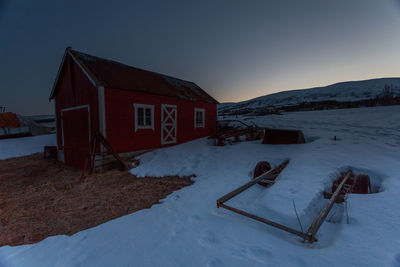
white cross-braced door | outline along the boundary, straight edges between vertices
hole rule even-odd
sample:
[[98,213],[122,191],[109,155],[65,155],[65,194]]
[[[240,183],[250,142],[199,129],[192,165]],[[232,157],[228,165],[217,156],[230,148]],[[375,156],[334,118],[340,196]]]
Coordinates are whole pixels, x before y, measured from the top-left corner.
[[177,141],[177,109],[176,105],[172,105],[162,104],[161,107],[161,144],[169,144],[176,143]]

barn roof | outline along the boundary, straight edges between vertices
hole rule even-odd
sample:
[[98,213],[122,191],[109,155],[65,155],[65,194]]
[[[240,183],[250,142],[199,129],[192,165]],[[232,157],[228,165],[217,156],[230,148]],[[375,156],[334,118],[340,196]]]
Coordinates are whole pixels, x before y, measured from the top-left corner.
[[[103,86],[109,88],[135,91],[152,94],[179,98],[194,101],[214,103],[219,103],[215,99],[208,94],[195,83],[175,78],[165,75],[141,69],[110,60],[101,58],[67,48],[67,52],[73,57],[90,77],[97,86]],[[54,88],[50,98],[54,98]]]

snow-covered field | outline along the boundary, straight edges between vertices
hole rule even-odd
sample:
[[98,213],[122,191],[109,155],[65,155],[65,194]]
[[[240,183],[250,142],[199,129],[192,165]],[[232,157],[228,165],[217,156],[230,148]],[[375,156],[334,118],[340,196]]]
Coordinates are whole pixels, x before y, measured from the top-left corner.
[[[301,145],[261,145],[259,141],[245,142],[223,147],[212,146],[212,140],[202,139],[141,155],[141,165],[130,172],[139,175],[161,176],[166,174],[181,175],[197,174],[196,183],[170,195],[158,205],[114,220],[71,236],[55,236],[33,245],[0,248],[0,266],[400,266],[400,106],[291,113],[246,119],[266,127],[301,129],[309,142]],[[216,207],[217,198],[248,181],[257,162],[264,159],[275,165],[287,158],[291,161],[279,177],[276,184],[266,190],[258,184],[227,203],[235,206],[299,229],[291,201],[295,201],[303,226],[308,227],[312,219],[326,202],[322,197],[322,191],[328,188],[336,173],[342,168],[351,167],[356,171],[369,173],[377,193],[368,195],[349,195],[348,201],[349,221],[347,225],[343,204],[335,204],[330,221],[323,224],[317,236],[319,241],[312,244],[303,243],[298,237]],[[23,154],[25,147],[21,146],[18,153]],[[27,149],[30,139],[25,139]],[[0,141],[0,150],[4,147]],[[332,140],[337,135],[337,141]]]
[[23,156],[39,152],[43,152],[45,146],[56,146],[56,134],[51,134],[49,135],[44,135],[29,137],[10,139],[4,139],[0,140],[0,160],[3,159],[15,157]]

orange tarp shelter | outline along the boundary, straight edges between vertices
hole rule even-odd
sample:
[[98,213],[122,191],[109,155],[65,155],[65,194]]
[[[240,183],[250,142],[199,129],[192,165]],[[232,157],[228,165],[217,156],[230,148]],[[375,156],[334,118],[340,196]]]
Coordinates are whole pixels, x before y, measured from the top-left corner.
[[11,112],[8,112],[4,113],[0,113],[0,128],[9,127],[19,127],[20,125],[19,119],[18,118],[16,114]]

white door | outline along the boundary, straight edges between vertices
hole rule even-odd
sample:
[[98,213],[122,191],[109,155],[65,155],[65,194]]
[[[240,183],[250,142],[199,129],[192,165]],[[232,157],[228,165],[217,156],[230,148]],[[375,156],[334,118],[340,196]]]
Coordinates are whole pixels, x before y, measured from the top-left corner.
[[177,109],[176,105],[172,105],[162,104],[161,107],[161,144],[169,144],[176,143],[177,141]]

